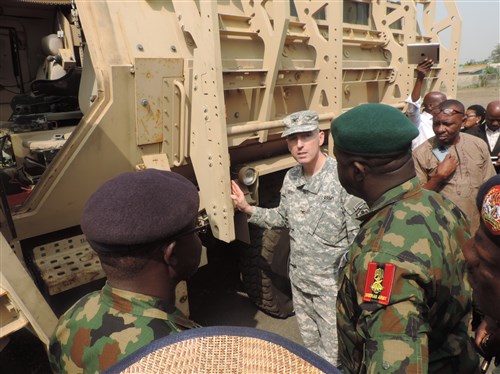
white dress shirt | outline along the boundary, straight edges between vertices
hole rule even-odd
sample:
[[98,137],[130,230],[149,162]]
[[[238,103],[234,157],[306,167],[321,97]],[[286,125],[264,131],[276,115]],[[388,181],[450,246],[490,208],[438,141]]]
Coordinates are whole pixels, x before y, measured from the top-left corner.
[[486,135],[487,137],[490,150],[491,151],[493,150],[495,146],[500,135],[500,129],[493,131],[488,128],[488,126],[485,126],[486,130]]
[[406,101],[409,104],[406,113],[407,117],[413,122],[419,131],[419,135],[412,141],[412,150],[417,147],[428,139],[434,136],[435,134],[433,130],[433,116],[429,113],[421,111],[422,99],[421,97],[415,102],[412,101],[411,96],[409,96]]

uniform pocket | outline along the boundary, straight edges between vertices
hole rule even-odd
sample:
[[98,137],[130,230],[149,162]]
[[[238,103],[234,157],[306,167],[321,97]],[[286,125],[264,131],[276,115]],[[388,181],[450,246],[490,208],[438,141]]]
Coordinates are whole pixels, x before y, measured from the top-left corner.
[[346,234],[345,220],[341,214],[337,214],[341,212],[339,207],[336,208],[337,215],[329,211],[328,207],[324,207],[326,208],[312,220],[311,224],[312,230],[311,234],[315,236],[325,244],[331,246],[335,245],[345,238]]

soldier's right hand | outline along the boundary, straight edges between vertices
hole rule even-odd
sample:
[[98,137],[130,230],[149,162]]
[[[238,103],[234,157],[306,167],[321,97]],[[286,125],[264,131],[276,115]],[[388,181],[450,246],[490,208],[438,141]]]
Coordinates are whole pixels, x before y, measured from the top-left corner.
[[231,183],[231,194],[230,196],[232,200],[234,208],[238,209],[240,211],[250,214],[254,211],[253,210],[246,200],[243,192],[238,185],[236,181],[232,180]]

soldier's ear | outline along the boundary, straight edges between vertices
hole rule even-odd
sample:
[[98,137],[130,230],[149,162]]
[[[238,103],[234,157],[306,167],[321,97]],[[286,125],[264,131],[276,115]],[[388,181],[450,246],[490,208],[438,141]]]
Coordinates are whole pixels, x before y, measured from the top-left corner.
[[354,177],[355,181],[360,182],[364,180],[366,176],[366,172],[365,165],[357,161],[354,161],[353,164],[354,173]]
[[320,147],[324,144],[325,136],[325,135],[324,131],[320,130],[319,133],[319,143]]
[[174,242],[170,243],[167,247],[165,247],[163,251],[164,253],[163,257],[164,261],[167,265],[170,265],[175,266],[177,261],[177,259],[173,252],[174,252],[174,248],[176,244],[175,240]]

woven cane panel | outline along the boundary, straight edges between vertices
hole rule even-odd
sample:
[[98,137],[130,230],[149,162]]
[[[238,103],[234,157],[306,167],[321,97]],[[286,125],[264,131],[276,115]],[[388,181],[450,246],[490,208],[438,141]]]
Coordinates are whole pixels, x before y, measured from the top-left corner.
[[254,373],[258,374],[273,373],[323,373],[311,364],[289,351],[276,344],[255,338],[234,336],[211,336],[187,340],[165,347],[153,352],[127,368],[120,373],[170,373],[174,374],[189,373],[204,374],[223,373]]

